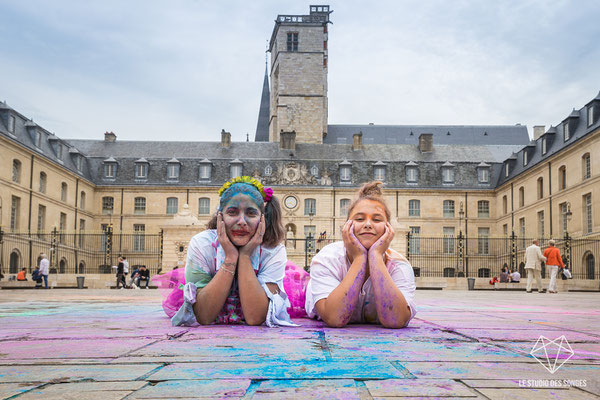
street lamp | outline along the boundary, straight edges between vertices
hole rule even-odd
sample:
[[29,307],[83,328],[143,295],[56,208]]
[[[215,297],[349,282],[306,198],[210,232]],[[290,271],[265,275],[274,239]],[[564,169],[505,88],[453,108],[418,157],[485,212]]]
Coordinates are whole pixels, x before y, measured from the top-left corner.
[[461,200],[459,207],[459,230],[461,234],[462,232],[462,220],[465,216],[465,213],[463,207],[463,203]]
[[312,255],[314,248],[312,240],[312,221],[315,214],[314,209],[311,207],[309,210],[309,227],[308,236],[305,237],[305,269],[309,268],[308,267],[308,256],[309,250]]

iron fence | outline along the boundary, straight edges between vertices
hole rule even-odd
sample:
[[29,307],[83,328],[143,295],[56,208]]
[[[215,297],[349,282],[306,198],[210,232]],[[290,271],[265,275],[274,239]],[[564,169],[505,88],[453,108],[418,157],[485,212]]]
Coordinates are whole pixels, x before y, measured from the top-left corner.
[[96,233],[66,233],[55,230],[50,232],[31,235],[24,233],[5,232],[0,229],[0,271],[4,274],[15,274],[24,267],[30,274],[35,266],[39,266],[41,252],[45,253],[50,263],[50,273],[69,274],[79,274],[116,273],[112,266],[119,264],[117,260],[120,255],[126,257],[131,268],[144,264],[152,273],[156,273],[161,264],[162,256],[162,232],[154,234],[146,233],[114,233],[110,227],[103,231]]

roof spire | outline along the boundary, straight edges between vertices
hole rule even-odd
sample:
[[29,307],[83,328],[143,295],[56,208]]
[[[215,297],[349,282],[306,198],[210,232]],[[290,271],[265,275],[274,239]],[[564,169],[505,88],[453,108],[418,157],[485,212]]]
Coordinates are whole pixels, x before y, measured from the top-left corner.
[[269,129],[270,97],[270,93],[268,75],[268,56],[266,52],[265,65],[265,70],[262,93],[258,119],[256,131],[255,136],[255,142],[269,142]]

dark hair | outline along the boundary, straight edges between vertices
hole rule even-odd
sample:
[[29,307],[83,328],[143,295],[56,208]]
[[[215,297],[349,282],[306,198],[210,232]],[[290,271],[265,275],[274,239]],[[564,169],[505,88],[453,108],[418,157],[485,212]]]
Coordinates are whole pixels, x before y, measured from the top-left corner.
[[383,197],[381,186],[383,183],[379,181],[372,181],[364,184],[360,189],[358,195],[358,197],[348,208],[347,220],[351,214],[353,209],[360,201],[365,200],[370,200],[378,202],[383,206],[387,220],[389,221],[391,218],[391,214],[389,209]]
[[[263,246],[270,248],[274,247],[281,243],[284,239],[285,235],[282,218],[282,211],[280,203],[276,196],[272,196],[271,200],[267,203],[261,211],[264,211],[265,221],[265,233],[263,237]],[[207,229],[217,229],[217,211],[206,225]]]

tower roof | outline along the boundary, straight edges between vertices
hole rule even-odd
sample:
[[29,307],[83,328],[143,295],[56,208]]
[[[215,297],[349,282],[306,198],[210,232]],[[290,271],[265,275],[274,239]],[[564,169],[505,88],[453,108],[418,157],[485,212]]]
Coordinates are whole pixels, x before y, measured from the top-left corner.
[[255,136],[255,142],[269,142],[269,122],[270,100],[270,93],[268,77],[267,65],[265,65],[265,72],[261,100],[257,125]]

